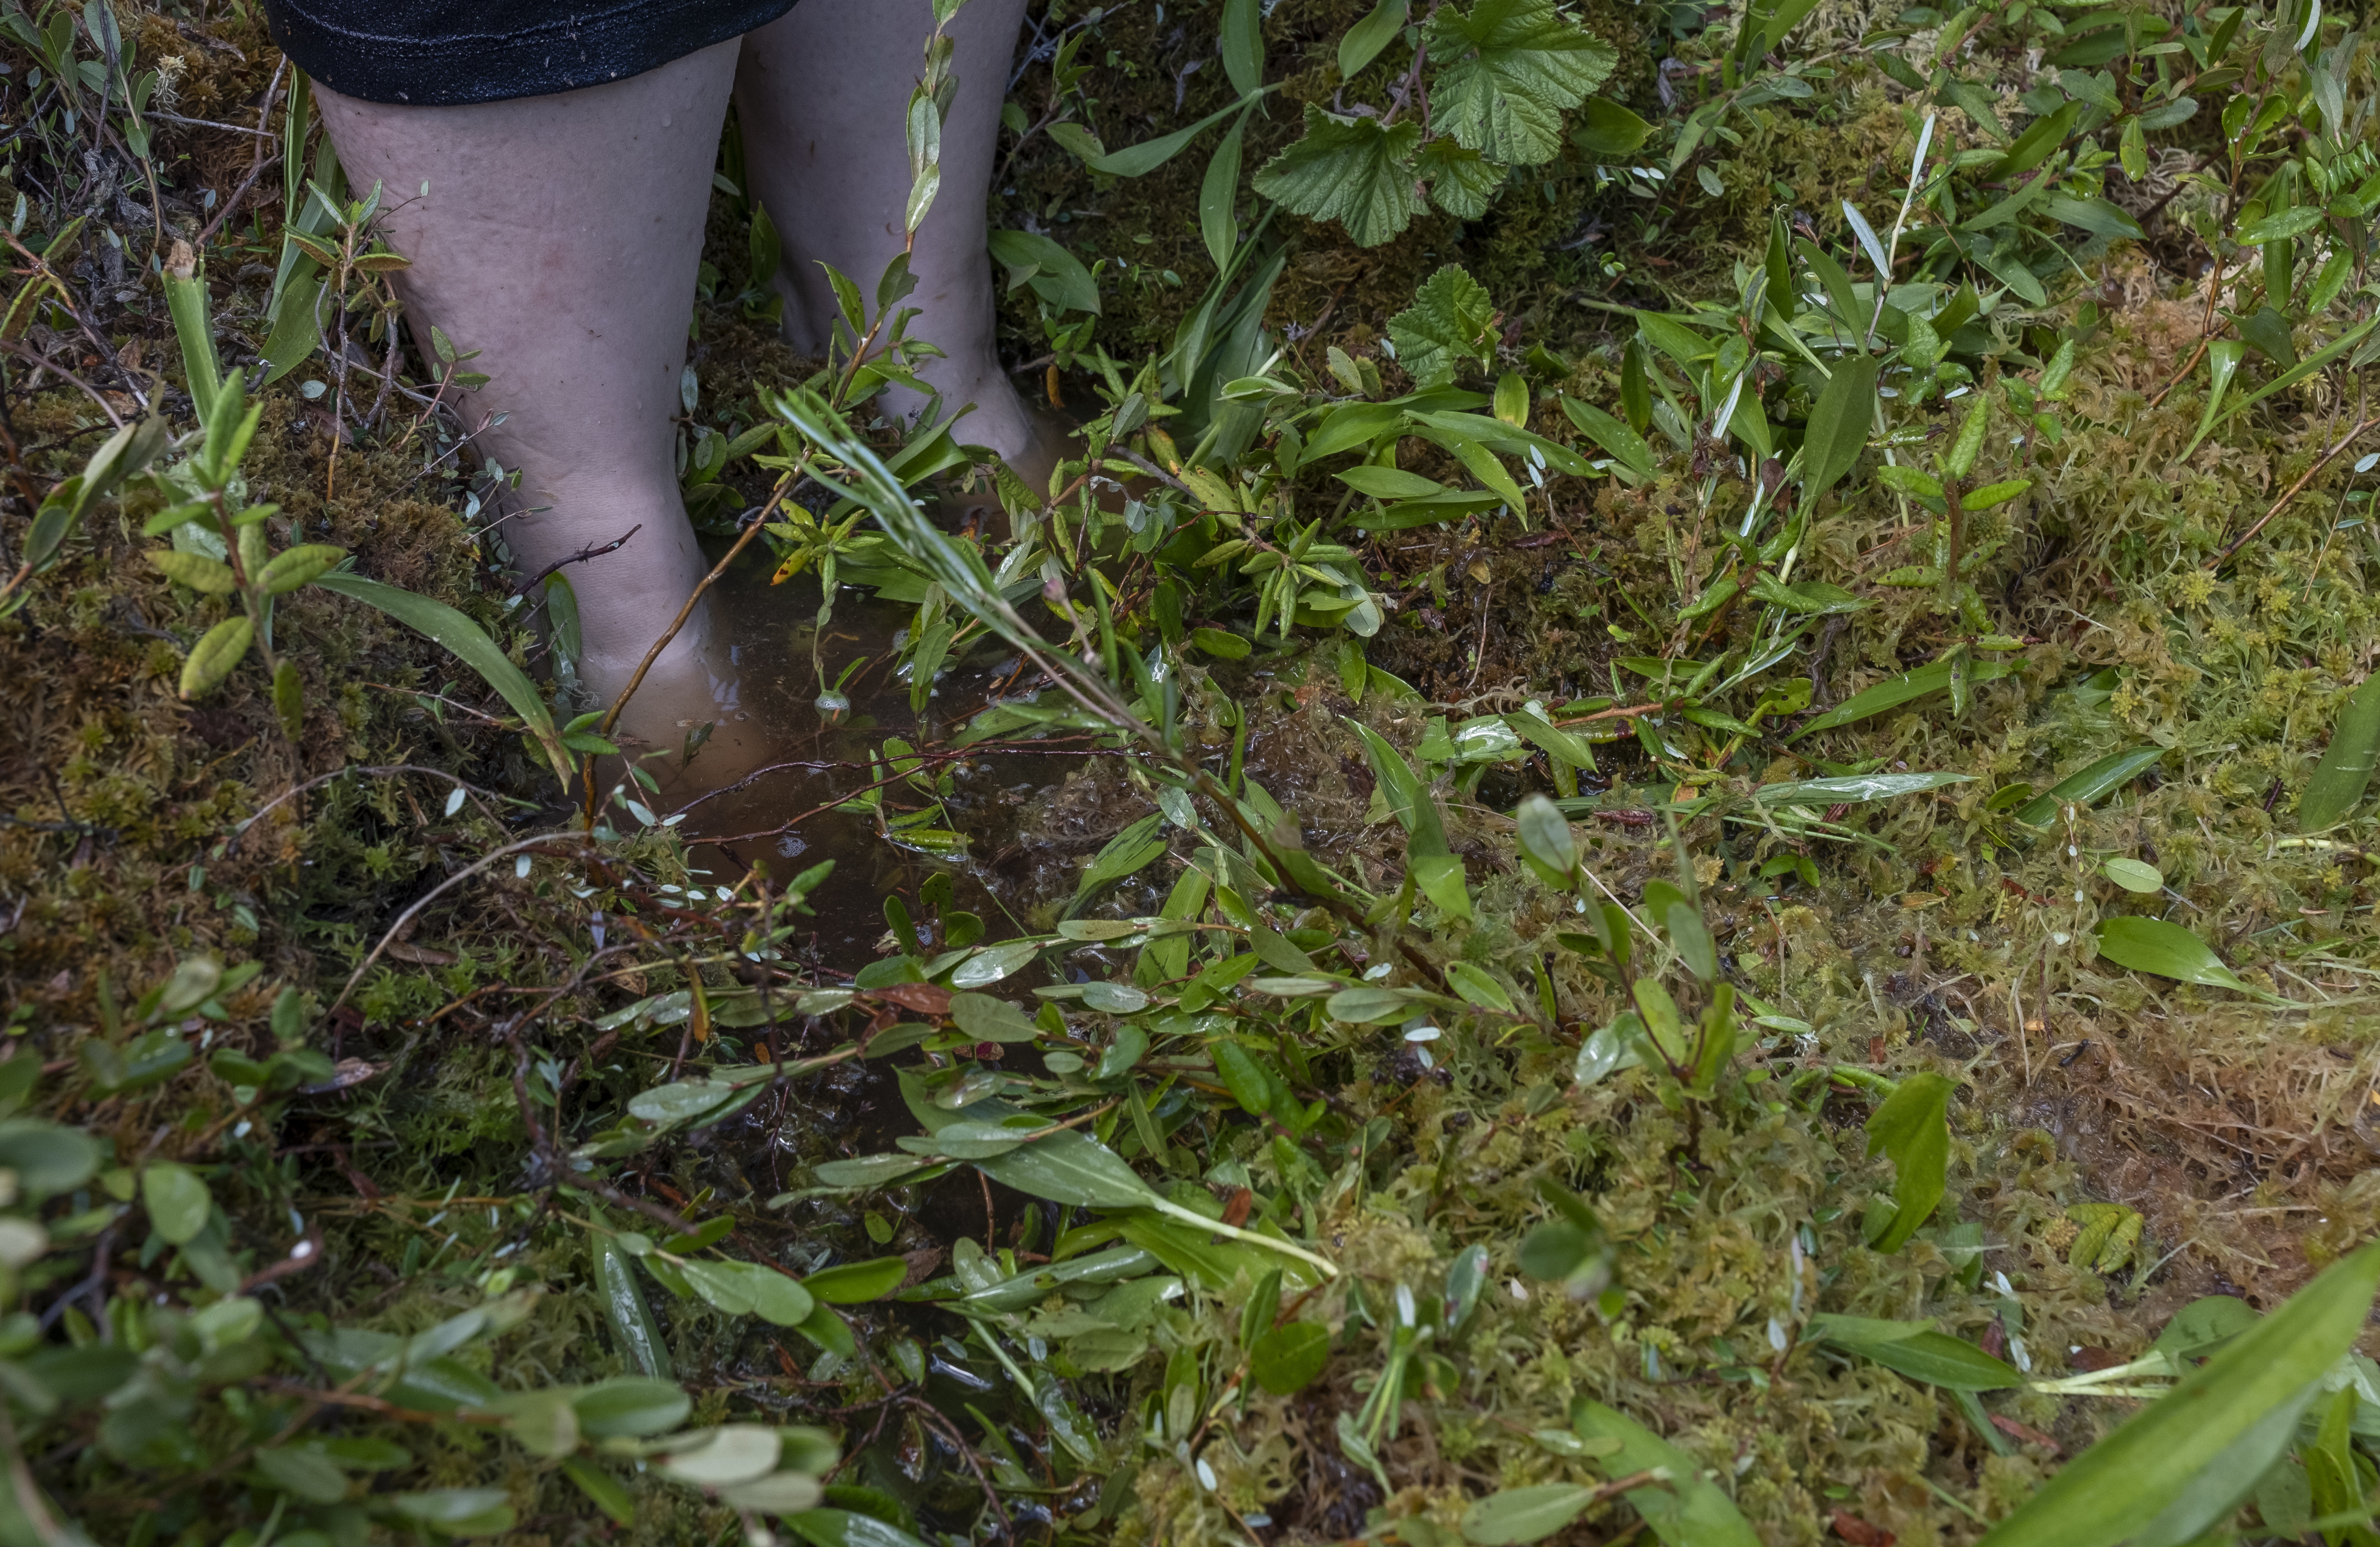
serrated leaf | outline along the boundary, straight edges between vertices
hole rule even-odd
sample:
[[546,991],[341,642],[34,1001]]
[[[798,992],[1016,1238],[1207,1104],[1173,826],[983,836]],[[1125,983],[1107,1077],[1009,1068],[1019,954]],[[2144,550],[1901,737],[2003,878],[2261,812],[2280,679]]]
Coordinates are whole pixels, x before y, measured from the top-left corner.
[[1451,139],[1440,138],[1426,142],[1416,160],[1416,175],[1429,185],[1431,200],[1443,212],[1463,221],[1478,220],[1486,214],[1492,198],[1507,180],[1508,171],[1503,163],[1488,160],[1479,151],[1462,146]]
[[1417,290],[1414,305],[1391,318],[1388,326],[1399,362],[1425,391],[1451,383],[1460,364],[1467,361],[1484,367],[1492,362],[1498,339],[1493,322],[1495,308],[1488,293],[1457,263],[1439,268]]
[[1255,190],[1296,213],[1318,221],[1337,220],[1360,247],[1378,246],[1402,232],[1419,212],[1414,157],[1422,139],[1421,126],[1410,120],[1389,127],[1373,118],[1340,118],[1309,103],[1305,106],[1305,136],[1269,160],[1254,179]]
[[1453,136],[1463,146],[1503,163],[1528,165],[1551,161],[1561,149],[1561,113],[1577,106],[1609,75],[1618,57],[1612,48],[1559,13],[1550,0],[1479,0],[1466,14],[1450,4],[1436,10],[1423,34],[1435,71],[1431,86],[1432,127]]

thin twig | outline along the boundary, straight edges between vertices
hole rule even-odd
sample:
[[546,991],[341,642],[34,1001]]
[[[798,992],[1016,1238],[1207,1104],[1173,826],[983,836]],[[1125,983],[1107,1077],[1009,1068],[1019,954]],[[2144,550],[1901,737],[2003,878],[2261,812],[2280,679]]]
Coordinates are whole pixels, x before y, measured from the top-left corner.
[[516,597],[525,595],[548,578],[565,567],[615,552],[640,530],[642,523],[638,523],[621,537],[601,546],[591,545],[583,548],[577,552],[550,564],[514,587],[510,594]]
[[2380,423],[2380,416],[2363,417],[2342,438],[2323,453],[2267,511],[2254,525],[2214,558],[2206,562],[2206,568],[2218,568],[2264,528],[2289,503],[2298,496],[2319,472],[2368,429]]
[[705,594],[760,531],[793,487],[791,477],[782,479],[765,505],[749,522],[730,550],[695,587],[673,621],[642,658],[625,688],[613,702],[601,724],[600,732],[607,736],[650,670],[668,645],[676,637]]
[[[200,231],[192,246],[202,252],[205,245],[231,216],[249,191],[252,188],[269,162],[261,144],[248,175],[225,201],[221,211]],[[261,135],[268,140],[277,140],[279,137],[265,129],[287,62],[285,58],[277,65],[260,110],[258,130],[245,132]]]

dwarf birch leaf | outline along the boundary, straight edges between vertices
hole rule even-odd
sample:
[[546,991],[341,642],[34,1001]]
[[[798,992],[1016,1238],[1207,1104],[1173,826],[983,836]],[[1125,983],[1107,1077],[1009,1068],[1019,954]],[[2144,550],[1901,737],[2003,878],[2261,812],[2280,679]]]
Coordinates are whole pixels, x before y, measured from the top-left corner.
[[1305,109],[1305,136],[1268,162],[1254,180],[1255,190],[1296,213],[1318,221],[1338,220],[1360,247],[1378,246],[1402,232],[1420,211],[1413,158],[1423,135],[1419,124],[1411,121],[1386,127],[1373,118],[1340,118],[1309,103]]

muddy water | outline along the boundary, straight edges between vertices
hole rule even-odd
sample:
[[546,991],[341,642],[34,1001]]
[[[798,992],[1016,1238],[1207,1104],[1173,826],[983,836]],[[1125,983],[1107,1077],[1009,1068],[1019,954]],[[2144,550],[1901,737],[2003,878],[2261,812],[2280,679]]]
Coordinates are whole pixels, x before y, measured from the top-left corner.
[[[810,957],[818,965],[846,973],[877,958],[886,935],[885,899],[899,896],[921,931],[930,931],[935,911],[918,901],[919,888],[937,871],[952,876],[951,910],[978,916],[988,940],[1031,931],[1026,918],[1044,900],[1050,866],[1034,863],[1032,819],[1044,794],[1086,763],[1087,737],[1048,737],[1050,745],[930,762],[924,773],[948,775],[946,794],[902,779],[884,785],[883,743],[894,737],[929,755],[949,755],[951,740],[990,703],[1029,693],[1038,679],[1003,643],[987,639],[945,661],[921,708],[912,707],[911,683],[895,656],[915,608],[842,586],[830,622],[816,625],[821,588],[812,574],[771,586],[772,563],[764,558],[732,570],[714,591],[718,625],[734,643],[738,713],[763,736],[759,770],[693,805],[686,828],[705,840],[697,858],[725,880],[759,864],[782,880],[831,858],[832,877],[812,896]],[[840,716],[820,713],[820,695],[856,663],[841,690],[850,705]],[[939,800],[941,814],[905,832],[900,819],[931,812]],[[917,941],[920,955],[941,946],[938,936]]]

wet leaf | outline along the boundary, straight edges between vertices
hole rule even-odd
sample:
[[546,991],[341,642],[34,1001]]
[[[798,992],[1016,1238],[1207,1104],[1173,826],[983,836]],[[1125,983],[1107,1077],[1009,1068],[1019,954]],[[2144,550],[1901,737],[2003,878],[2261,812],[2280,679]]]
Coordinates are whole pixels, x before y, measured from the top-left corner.
[[1005,979],[1033,961],[1046,947],[1040,941],[1020,940],[984,949],[962,962],[952,973],[951,984],[954,988],[965,989],[979,987]]
[[1039,1033],[1030,1018],[1012,1003],[989,995],[968,992],[952,996],[948,1009],[958,1029],[973,1040],[1014,1044],[1030,1043]]
[[842,1263],[812,1273],[800,1282],[816,1299],[833,1304],[863,1303],[881,1299],[897,1289],[906,1275],[907,1264],[904,1259],[893,1257]]
[[838,1509],[814,1508],[785,1517],[784,1524],[812,1547],[926,1547],[916,1536],[869,1516]]
[[2203,985],[2221,987],[2252,995],[2260,993],[2229,970],[2198,937],[2182,925],[2161,920],[2132,916],[2104,919],[2096,930],[2100,954],[2119,966]]

